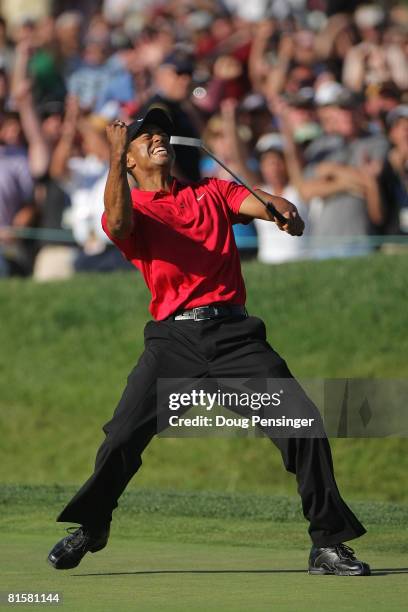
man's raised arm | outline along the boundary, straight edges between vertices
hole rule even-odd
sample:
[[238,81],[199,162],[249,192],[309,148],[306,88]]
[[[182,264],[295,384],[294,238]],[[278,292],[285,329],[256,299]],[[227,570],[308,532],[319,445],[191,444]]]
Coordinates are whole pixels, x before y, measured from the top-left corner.
[[127,126],[122,122],[116,121],[106,128],[107,136],[110,147],[110,166],[104,194],[104,202],[107,226],[109,233],[115,238],[124,239],[129,236],[133,228],[133,216],[131,196],[127,175],[127,153],[128,141]]

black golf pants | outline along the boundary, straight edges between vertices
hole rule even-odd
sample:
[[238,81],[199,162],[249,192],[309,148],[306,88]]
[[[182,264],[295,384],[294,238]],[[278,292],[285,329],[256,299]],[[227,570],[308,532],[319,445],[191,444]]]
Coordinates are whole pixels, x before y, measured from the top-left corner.
[[[157,431],[157,378],[277,378],[290,380],[293,402],[302,406],[303,414],[320,419],[318,410],[293,378],[285,362],[267,342],[264,323],[257,317],[235,316],[201,321],[168,319],[160,322],[150,321],[145,328],[145,349],[137,364],[128,377],[127,385],[111,420],[102,427],[107,436],[97,452],[94,472],[60,514],[56,521],[73,522],[98,527],[110,521],[118,500],[129,481],[142,464],[141,454]],[[361,536],[366,530],[343,500],[336,485],[329,443],[324,433],[321,437],[275,437],[267,431],[272,442],[279,448],[286,470],[296,475],[304,516],[309,522],[309,535],[316,546],[329,546]]]

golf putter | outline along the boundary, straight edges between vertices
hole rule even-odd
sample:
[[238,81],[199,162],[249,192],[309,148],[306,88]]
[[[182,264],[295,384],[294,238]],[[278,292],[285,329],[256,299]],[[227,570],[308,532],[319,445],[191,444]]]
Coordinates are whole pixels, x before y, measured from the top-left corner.
[[192,147],[199,148],[216,161],[220,165],[239,183],[248,189],[249,192],[262,203],[265,207],[280,223],[284,224],[288,223],[288,219],[279,212],[271,202],[267,202],[262,199],[245,181],[240,178],[233,172],[204,145],[201,139],[177,136],[171,136],[170,140],[170,144],[175,145],[189,146]]

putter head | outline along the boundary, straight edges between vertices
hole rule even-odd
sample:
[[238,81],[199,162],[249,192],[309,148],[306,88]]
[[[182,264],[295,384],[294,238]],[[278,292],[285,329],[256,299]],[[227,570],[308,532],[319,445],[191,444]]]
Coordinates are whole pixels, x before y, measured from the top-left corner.
[[202,142],[200,139],[187,137],[177,136],[171,136],[170,140],[170,144],[173,145],[180,145],[201,148],[202,144]]

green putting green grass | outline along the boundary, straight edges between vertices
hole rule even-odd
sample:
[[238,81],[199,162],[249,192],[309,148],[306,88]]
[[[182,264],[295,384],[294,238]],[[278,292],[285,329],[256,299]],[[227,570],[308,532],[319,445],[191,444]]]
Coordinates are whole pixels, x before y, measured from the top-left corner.
[[298,499],[259,496],[149,491],[127,492],[117,510],[108,547],[96,554],[88,554],[77,568],[67,571],[56,571],[44,561],[49,550],[64,533],[63,525],[53,522],[57,511],[74,490],[60,487],[23,487],[8,486],[0,488],[0,531],[2,564],[0,590],[23,592],[59,592],[63,598],[63,611],[131,611],[152,612],[157,610],[217,612],[264,611],[273,609],[290,612],[308,608],[338,612],[364,610],[400,612],[405,607],[408,575],[407,506],[379,503],[360,503],[353,506],[365,522],[369,534],[352,543],[360,557],[371,564],[374,574],[370,577],[309,576],[306,572],[309,543],[305,522],[300,515]]

